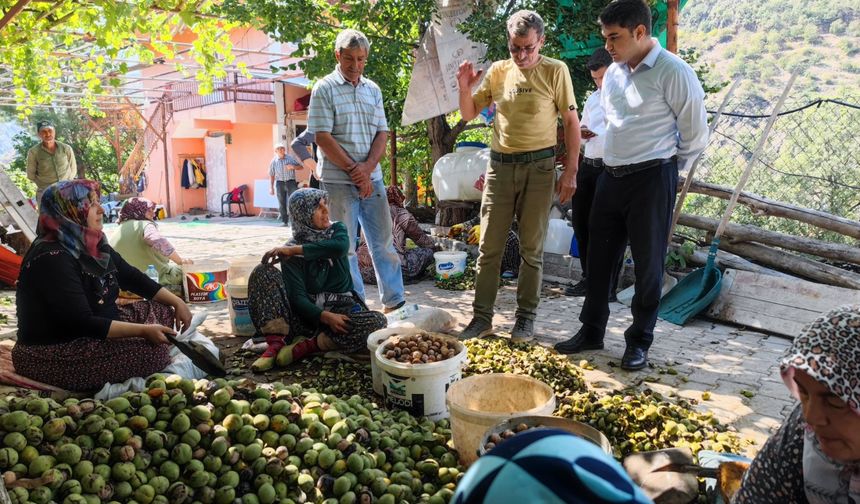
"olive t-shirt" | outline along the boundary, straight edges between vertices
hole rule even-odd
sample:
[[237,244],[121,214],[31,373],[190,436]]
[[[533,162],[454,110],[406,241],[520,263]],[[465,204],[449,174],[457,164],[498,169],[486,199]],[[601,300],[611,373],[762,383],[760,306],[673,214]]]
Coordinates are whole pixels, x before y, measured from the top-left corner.
[[577,108],[570,74],[567,65],[561,61],[543,56],[536,66],[523,71],[510,59],[494,62],[472,98],[479,110],[492,103],[496,103],[492,149],[498,152],[508,153],[527,152],[555,146],[557,142],[557,121],[560,110],[573,110]]

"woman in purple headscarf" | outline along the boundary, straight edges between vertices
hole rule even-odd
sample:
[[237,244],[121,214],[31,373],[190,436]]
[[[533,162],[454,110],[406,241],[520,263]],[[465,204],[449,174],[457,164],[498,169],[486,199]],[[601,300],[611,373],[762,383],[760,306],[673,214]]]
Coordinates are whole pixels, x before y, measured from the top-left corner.
[[[107,383],[118,383],[137,376],[143,377],[164,369],[170,361],[169,344],[165,336],[191,324],[191,312],[182,300],[127,263],[108,243],[102,229],[103,210],[99,202],[98,182],[86,180],[60,181],[47,188],[41,200],[37,237],[24,257],[16,293],[18,326],[17,341],[12,351],[14,369],[20,375],[68,390],[81,391],[97,390]],[[149,300],[118,308],[116,302],[120,289],[131,291]]]
[[[154,219],[156,206],[154,202],[142,197],[128,199],[120,211],[117,228],[110,238],[110,244],[127,262],[142,271],[146,271],[149,265],[153,265],[159,275],[159,283],[166,286],[174,286],[182,283],[183,273],[179,265],[193,262],[182,258],[170,242],[160,234]],[[176,264],[171,264],[171,260]]]

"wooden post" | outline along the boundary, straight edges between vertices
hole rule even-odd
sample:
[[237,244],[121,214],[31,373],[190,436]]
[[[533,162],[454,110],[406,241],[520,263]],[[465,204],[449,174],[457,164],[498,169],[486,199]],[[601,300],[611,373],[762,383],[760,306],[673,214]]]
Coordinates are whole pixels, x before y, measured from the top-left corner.
[[390,166],[391,172],[390,185],[399,186],[397,175],[397,139],[396,128],[392,128],[389,136],[390,144]]
[[165,186],[166,199],[165,206],[167,217],[171,217],[170,187],[171,181],[170,177],[168,149],[167,128],[166,110],[167,102],[163,100],[161,103],[162,135],[164,154]]
[[667,35],[666,39],[667,45],[666,49],[673,53],[677,53],[678,49],[677,32],[679,23],[678,14],[679,0],[667,0],[667,5],[668,9],[667,16]]

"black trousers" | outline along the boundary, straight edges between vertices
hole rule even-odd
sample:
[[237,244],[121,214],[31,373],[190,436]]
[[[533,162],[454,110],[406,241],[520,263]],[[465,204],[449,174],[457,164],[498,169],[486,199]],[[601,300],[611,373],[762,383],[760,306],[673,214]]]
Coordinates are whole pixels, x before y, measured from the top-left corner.
[[[589,225],[593,203],[599,177],[604,171],[603,167],[596,166],[584,157],[580,162],[576,178],[577,188],[572,200],[572,223],[579,250],[579,258],[583,275],[583,279],[587,278],[587,268],[588,244],[590,240]],[[619,272],[623,264],[623,254],[610,277],[610,290],[614,292]]]
[[631,307],[633,322],[624,335],[628,346],[634,345],[647,349],[651,345],[659,307],[669,230],[676,196],[678,176],[677,163],[673,158],[665,161],[659,166],[618,178],[602,173],[598,179],[590,217],[587,271],[587,294],[579,319],[594,338],[602,337],[609,317],[608,296],[612,274],[623,255],[626,243],[629,238],[635,273],[635,292]]
[[296,180],[288,180],[286,181],[276,181],[276,185],[275,189],[279,204],[279,215],[284,225],[289,224],[288,202],[290,195],[298,188]]

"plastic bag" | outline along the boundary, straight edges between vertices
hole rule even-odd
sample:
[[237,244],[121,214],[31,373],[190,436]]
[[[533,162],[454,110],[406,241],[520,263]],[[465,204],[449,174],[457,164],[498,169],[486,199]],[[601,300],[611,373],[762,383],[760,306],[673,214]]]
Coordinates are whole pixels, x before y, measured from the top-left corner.
[[[206,373],[194,365],[190,358],[181,353],[176,347],[170,347],[171,363],[159,373],[167,375],[176,374],[184,378],[195,379],[205,378]],[[129,391],[138,392],[146,389],[146,379],[142,377],[133,377],[121,383],[112,384],[108,383],[93,397],[98,400],[107,400]],[[189,327],[176,338],[182,341],[194,341],[204,346],[217,357],[221,354],[218,348],[211,339],[199,333],[195,330],[206,318],[206,311],[195,314]]]
[[454,317],[446,311],[435,307],[427,307],[419,306],[419,308],[413,311],[403,318],[399,320],[389,321],[389,327],[400,327],[407,328],[412,327],[430,332],[449,332],[455,327],[456,321]]

